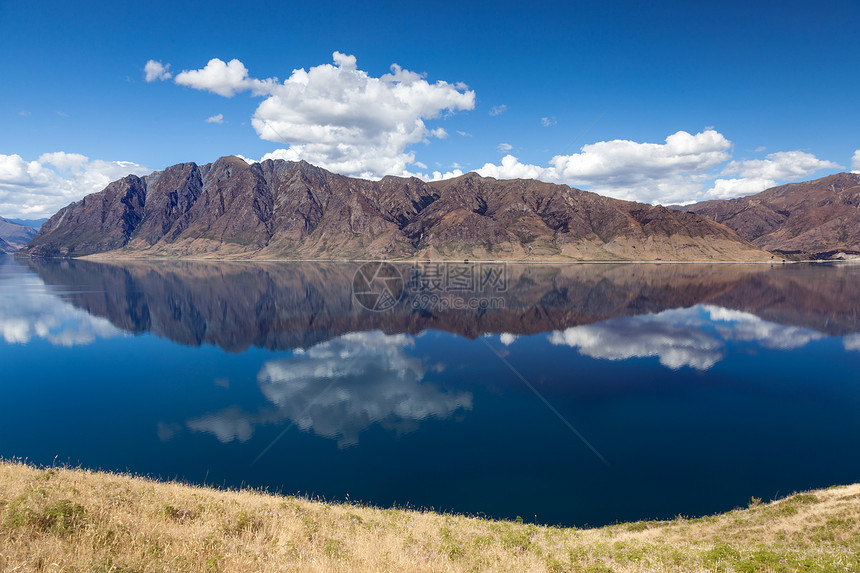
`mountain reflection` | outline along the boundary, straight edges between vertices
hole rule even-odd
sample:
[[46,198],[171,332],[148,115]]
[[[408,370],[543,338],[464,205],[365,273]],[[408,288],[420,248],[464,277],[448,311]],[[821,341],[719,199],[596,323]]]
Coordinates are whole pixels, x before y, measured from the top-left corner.
[[[776,347],[794,344],[794,337],[808,334],[767,325],[793,326],[830,335],[852,335],[860,330],[860,268],[856,265],[634,264],[504,265],[508,288],[493,295],[496,306],[461,310],[450,308],[418,308],[406,297],[387,312],[371,312],[360,306],[351,294],[358,263],[252,263],[156,262],[100,263],[78,260],[28,260],[22,261],[48,285],[63,285],[62,299],[128,332],[150,332],[185,345],[211,344],[236,353],[253,346],[276,350],[307,348],[352,332],[380,331],[389,334],[415,334],[431,328],[473,338],[489,333],[502,334],[508,343],[520,335],[559,331],[578,347],[592,347],[587,337],[604,330],[602,346],[643,346],[642,352],[666,356],[667,363],[706,365],[716,350],[694,332],[702,323],[684,324],[689,316],[672,311],[700,305],[745,313],[746,319],[720,322],[727,338],[756,340]],[[664,338],[676,335],[687,341],[675,346],[685,352],[705,352],[698,358],[672,357]],[[638,315],[643,318],[568,332],[572,328]],[[410,264],[397,265],[404,277],[410,276]],[[644,348],[654,344],[665,346],[664,350]]]
[[299,428],[328,438],[337,439],[339,448],[357,444],[360,432],[375,422],[387,429],[402,433],[416,429],[419,421],[429,418],[445,419],[459,409],[470,410],[472,406],[472,394],[468,392],[445,392],[423,380],[428,369],[441,370],[441,365],[424,365],[420,359],[407,355],[406,350],[414,345],[414,338],[406,335],[388,335],[376,331],[364,333],[351,333],[294,353],[292,358],[266,362],[257,376],[262,395],[274,406],[252,413],[233,408],[190,420],[186,423],[190,430],[213,433],[221,442],[246,441],[252,437],[255,427],[262,424],[277,424],[287,420]]

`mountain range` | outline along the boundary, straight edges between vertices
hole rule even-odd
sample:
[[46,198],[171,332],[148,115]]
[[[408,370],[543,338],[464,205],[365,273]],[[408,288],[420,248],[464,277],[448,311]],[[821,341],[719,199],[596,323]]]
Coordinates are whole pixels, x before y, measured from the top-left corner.
[[0,217],[0,254],[16,252],[30,241],[37,233],[37,229],[30,226],[21,224],[16,221],[7,219]]
[[860,255],[860,173],[840,173],[812,181],[795,183],[772,188],[751,196],[728,200],[706,201],[682,208],[723,224],[734,230],[744,239],[765,250],[782,255],[804,258],[821,259]]
[[32,256],[149,258],[322,259],[639,260],[769,260],[775,256],[848,255],[860,249],[859,176],[845,173],[811,182],[780,187],[742,199],[708,202],[675,209],[613,199],[566,186],[531,180],[498,180],[473,173],[437,182],[389,176],[375,182],[341,176],[303,162],[272,160],[252,164],[230,155],[205,166],[185,162],[143,177],[129,175],[65,208],[48,220],[21,253]]

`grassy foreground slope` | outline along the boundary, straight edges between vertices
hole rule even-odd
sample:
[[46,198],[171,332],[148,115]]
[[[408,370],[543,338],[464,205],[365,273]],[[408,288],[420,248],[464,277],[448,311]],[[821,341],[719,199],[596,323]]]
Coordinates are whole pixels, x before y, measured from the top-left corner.
[[705,518],[622,524],[595,529],[564,529],[423,512],[335,504],[247,491],[223,491],[112,474],[66,469],[41,469],[15,462],[1,462],[0,467],[0,571],[494,571],[854,571],[860,571],[860,484],[798,494],[769,504],[752,500],[751,507]]

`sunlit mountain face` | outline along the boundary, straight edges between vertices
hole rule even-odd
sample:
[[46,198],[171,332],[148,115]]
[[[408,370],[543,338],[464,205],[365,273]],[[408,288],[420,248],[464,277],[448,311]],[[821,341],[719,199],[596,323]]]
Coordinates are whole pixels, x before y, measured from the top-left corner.
[[133,263],[12,259],[0,258],[0,353],[4,374],[0,397],[10,406],[0,422],[0,455],[49,464],[53,460],[224,485],[249,485],[388,506],[398,504],[575,525],[712,513],[744,504],[749,499],[856,480],[860,460],[844,454],[860,444],[860,383],[860,266],[846,264],[708,265],[642,264],[508,265],[496,263],[420,263],[361,268],[358,263]]

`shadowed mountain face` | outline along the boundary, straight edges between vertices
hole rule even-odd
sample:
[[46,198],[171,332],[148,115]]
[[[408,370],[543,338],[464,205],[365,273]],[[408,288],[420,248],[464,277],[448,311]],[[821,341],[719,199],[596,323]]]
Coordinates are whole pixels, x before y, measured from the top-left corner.
[[[30,259],[22,261],[49,285],[62,286],[63,298],[94,316],[106,318],[116,327],[131,332],[151,332],[186,345],[212,344],[234,352],[253,346],[275,349],[305,348],[350,332],[381,331],[387,334],[415,334],[432,328],[472,338],[486,334],[531,335],[595,323],[614,318],[656,314],[666,310],[702,304],[747,313],[777,324],[804,327],[836,336],[860,331],[860,270],[857,266],[714,264],[686,265],[605,264],[561,265],[496,265],[505,273],[504,289],[457,294],[460,300],[479,299],[489,302],[460,310],[445,293],[429,292],[427,284],[409,277],[429,277],[434,266],[395,265],[406,284],[398,303],[382,313],[364,309],[352,293],[357,264],[335,263],[210,263],[194,262],[132,263],[98,263],[89,261]],[[449,269],[479,267],[449,263]]]
[[840,173],[809,182],[794,183],[769,189],[757,194],[732,200],[708,201],[681,208],[703,215],[736,231],[740,236],[765,250],[805,258],[829,258],[842,255],[860,255],[860,174]]
[[432,184],[413,178],[386,177],[377,182],[339,176],[303,162],[267,161],[250,165],[237,157],[226,157],[202,167],[192,163],[176,165],[142,178],[131,175],[110,184],[107,188],[61,210],[45,224],[23,252],[32,256],[82,256],[102,253],[124,257],[144,256],[285,259],[390,259],[597,260],[759,260],[771,258],[726,227],[692,213],[611,199],[565,186],[529,180],[501,181],[472,174]]
[[11,253],[16,251],[25,245],[37,234],[34,228],[16,223],[12,221],[0,217],[0,253]]

